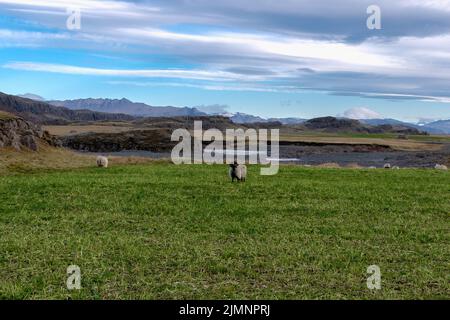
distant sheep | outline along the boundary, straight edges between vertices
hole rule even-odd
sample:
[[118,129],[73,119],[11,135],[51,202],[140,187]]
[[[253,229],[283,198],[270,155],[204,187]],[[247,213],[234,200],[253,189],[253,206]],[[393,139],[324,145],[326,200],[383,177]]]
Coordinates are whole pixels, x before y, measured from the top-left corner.
[[393,166],[392,169],[397,170],[401,169],[400,168],[399,166]]
[[236,180],[241,182],[245,182],[247,177],[247,169],[246,165],[241,165],[236,162],[233,163],[235,164],[230,164],[229,174],[231,179],[233,183],[236,178]]
[[391,169],[391,164],[387,163],[384,165],[384,169]]
[[445,165],[436,164],[435,169],[437,170],[441,170],[448,171],[448,167]]
[[108,168],[108,158],[107,158],[103,156],[98,156],[96,162],[98,167],[103,168]]

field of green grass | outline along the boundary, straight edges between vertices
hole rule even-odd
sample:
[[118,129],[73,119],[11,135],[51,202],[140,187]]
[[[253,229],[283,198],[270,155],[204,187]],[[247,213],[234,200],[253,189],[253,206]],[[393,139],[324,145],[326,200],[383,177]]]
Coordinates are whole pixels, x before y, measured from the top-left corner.
[[[408,140],[424,142],[446,143],[450,142],[450,135],[406,135]],[[378,134],[370,133],[372,134],[356,133],[342,133],[338,134],[330,134],[330,136],[337,136],[359,138],[369,138],[392,139],[398,139],[399,134],[392,134],[386,133],[382,134]]]
[[[322,138],[327,137],[331,137],[338,138],[336,137],[347,138],[372,139],[374,139],[403,140],[398,138],[401,134],[389,133],[368,133],[346,132],[330,132],[308,131],[298,131],[294,133],[282,132],[281,137],[300,137],[305,136]],[[430,135],[406,135],[408,140],[416,141],[420,142],[443,143],[450,143],[450,135],[440,135],[432,134]]]
[[[290,166],[282,167],[278,175],[271,177],[260,176],[258,167],[250,167],[248,183],[229,183],[226,166],[178,166],[158,164],[113,167],[105,170],[90,168],[0,175],[0,298],[7,299],[317,299],[448,299],[450,295],[449,277],[450,249],[449,219],[450,215],[450,173],[431,170],[370,170],[306,168]],[[69,265],[79,265],[82,274],[81,291],[68,291],[66,287],[66,270]],[[367,269],[371,265],[379,265],[382,273],[382,289],[373,291],[366,288]]]

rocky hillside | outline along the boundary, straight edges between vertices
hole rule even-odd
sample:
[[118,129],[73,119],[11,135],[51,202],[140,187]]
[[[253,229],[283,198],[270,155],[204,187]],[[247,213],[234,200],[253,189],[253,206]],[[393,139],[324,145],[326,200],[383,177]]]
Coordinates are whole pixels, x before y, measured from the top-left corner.
[[71,110],[67,108],[53,106],[47,103],[5,94],[0,92],[0,111],[11,113],[34,123],[45,124],[63,124],[76,121],[131,121],[137,118],[132,116],[123,114],[113,114],[89,111],[90,110]]
[[92,133],[69,136],[62,138],[64,146],[68,148],[81,151],[98,152],[114,152],[126,150],[142,150],[156,152],[169,152],[177,144],[171,141],[171,130],[152,129],[150,130],[139,130],[122,133]]
[[303,124],[307,129],[312,130],[338,131],[348,131],[361,132],[365,130],[365,126],[360,123],[360,122],[356,120],[346,119],[339,119],[332,117],[322,117],[320,118],[315,118],[307,121]]
[[48,132],[44,131],[38,126],[27,121],[21,118],[5,112],[0,112],[0,148],[10,147],[19,151],[29,149],[27,150],[38,151],[40,145],[46,144],[59,147],[60,143],[55,137],[51,136]]
[[413,135],[426,134],[413,127],[398,124],[368,125],[356,120],[354,120],[345,118],[325,117],[308,120],[302,125],[305,129],[315,131],[331,132],[333,133],[338,132],[361,133],[387,133],[404,134]]

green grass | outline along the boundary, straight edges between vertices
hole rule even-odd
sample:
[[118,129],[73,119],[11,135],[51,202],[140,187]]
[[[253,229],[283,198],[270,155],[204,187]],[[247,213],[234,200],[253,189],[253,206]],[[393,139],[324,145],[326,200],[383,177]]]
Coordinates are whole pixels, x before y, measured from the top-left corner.
[[[311,133],[314,135],[320,136],[339,137],[360,138],[393,139],[397,139],[401,134],[387,133],[322,133],[316,134],[318,133]],[[450,135],[406,135],[408,140],[412,140],[422,142],[429,142],[446,143],[450,142]]]
[[[450,142],[450,135],[406,135],[408,140],[412,140],[422,142],[427,142],[446,143]],[[341,136],[339,135],[355,138],[370,138],[391,139],[398,139],[399,134],[391,134],[387,133],[383,134],[365,134],[363,133],[359,134],[353,133],[349,133],[351,134],[339,134],[334,136]]]
[[[248,182],[244,184],[230,184],[225,166],[177,166],[165,164],[116,167],[105,170],[94,168],[61,171],[39,172],[0,176],[0,297],[18,299],[270,299],[411,299],[449,298],[449,250],[450,173],[430,170],[356,170],[283,167],[277,176],[269,177],[260,176],[257,167],[251,167]],[[67,267],[73,264],[80,266],[82,274],[82,290],[69,292],[65,286]],[[382,276],[382,290],[372,292],[366,288],[367,266],[380,265]]]
[[8,120],[16,118],[15,116],[11,114],[6,112],[0,111],[0,120]]

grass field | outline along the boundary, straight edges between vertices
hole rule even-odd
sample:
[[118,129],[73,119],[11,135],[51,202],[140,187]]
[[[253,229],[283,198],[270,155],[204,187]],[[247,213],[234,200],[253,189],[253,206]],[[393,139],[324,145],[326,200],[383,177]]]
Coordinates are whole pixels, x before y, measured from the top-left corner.
[[[2,148],[0,152],[0,175],[11,173],[26,173],[33,172],[38,170],[43,171],[48,171],[66,169],[76,169],[84,167],[92,167],[96,162],[96,155],[77,153],[67,149],[50,147],[44,144],[39,144],[39,152],[25,151],[18,152],[12,148]],[[149,158],[135,157],[108,157],[116,164],[128,165],[129,164],[141,164],[154,162],[154,160]]]
[[[91,168],[0,175],[0,297],[22,299],[91,299],[257,299],[413,299],[449,298],[450,237],[449,232],[450,200],[450,173],[431,170],[366,170],[283,167],[277,176],[263,178],[256,167],[251,167],[248,183],[230,184],[225,166],[176,166],[162,163],[130,166],[114,166],[106,170]],[[66,268],[74,264],[81,268],[83,288],[79,291],[68,291],[66,287]],[[370,291],[366,287],[367,267],[371,265],[379,265],[382,273],[382,290]]]

